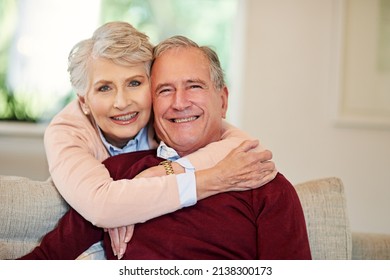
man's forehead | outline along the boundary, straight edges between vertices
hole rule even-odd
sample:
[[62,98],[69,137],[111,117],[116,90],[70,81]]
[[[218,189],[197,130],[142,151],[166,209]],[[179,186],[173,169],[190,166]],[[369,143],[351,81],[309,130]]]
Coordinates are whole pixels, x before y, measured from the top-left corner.
[[193,47],[185,47],[179,46],[181,47],[174,47],[165,51],[156,58],[155,59],[154,64],[158,63],[159,61],[167,59],[172,60],[177,60],[181,61],[182,56],[183,57],[196,59],[197,60],[199,64],[204,64],[208,65],[209,63],[206,56],[200,49]]
[[180,77],[181,82],[195,80],[202,80],[206,81],[210,78],[209,63],[204,54],[198,49],[192,47],[190,48],[185,48],[181,47],[172,49],[166,51],[157,58],[155,60],[152,67],[151,76],[158,80],[163,77],[163,78],[176,79]]

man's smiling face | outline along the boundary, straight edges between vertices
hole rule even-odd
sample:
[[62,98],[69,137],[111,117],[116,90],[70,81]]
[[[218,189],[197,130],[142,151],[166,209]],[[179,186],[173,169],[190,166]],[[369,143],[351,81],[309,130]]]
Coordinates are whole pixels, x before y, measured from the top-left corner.
[[228,93],[226,86],[220,90],[216,90],[210,76],[210,71],[209,62],[205,56],[199,49],[191,47],[186,48],[181,47],[168,50],[156,59],[153,65],[151,75],[151,84],[155,125],[157,136],[169,146],[173,148],[182,156],[186,155],[203,147],[209,143],[220,140],[221,136],[222,118],[226,116]]

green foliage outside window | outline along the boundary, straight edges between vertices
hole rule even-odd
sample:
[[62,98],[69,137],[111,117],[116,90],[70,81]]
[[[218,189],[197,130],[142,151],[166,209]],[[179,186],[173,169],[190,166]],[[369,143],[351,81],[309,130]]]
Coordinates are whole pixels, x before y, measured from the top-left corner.
[[13,92],[8,86],[6,81],[7,75],[7,69],[9,62],[9,51],[13,32],[15,27],[17,10],[17,1],[13,0],[4,0],[0,2],[0,24],[1,28],[0,45],[0,119],[11,120],[19,120],[32,121],[35,119],[29,115],[27,110],[28,104],[24,101],[16,99]]
[[102,22],[106,22],[114,20],[121,20],[129,22],[134,26],[148,35],[153,43],[157,43],[166,38],[175,35],[182,35],[187,36],[202,45],[207,45],[214,48],[220,57],[223,68],[227,71],[229,64],[229,55],[231,50],[234,20],[235,13],[237,9],[237,0],[102,0],[102,11],[101,18]]
[[[228,70],[231,41],[233,19],[237,4],[237,0],[100,0],[100,24],[110,21],[120,20],[129,22],[138,29],[147,34],[154,44],[172,35],[185,35],[202,45],[208,45],[214,48],[219,55],[224,69]],[[25,94],[17,95],[7,86],[7,70],[12,37],[17,24],[18,10],[18,0],[0,0],[0,7],[0,120],[15,120],[35,122],[49,117],[45,108],[37,109],[42,104],[34,104],[34,96]],[[74,98],[74,93],[70,92],[66,97],[56,101],[64,105]],[[39,114],[46,114],[45,117]]]

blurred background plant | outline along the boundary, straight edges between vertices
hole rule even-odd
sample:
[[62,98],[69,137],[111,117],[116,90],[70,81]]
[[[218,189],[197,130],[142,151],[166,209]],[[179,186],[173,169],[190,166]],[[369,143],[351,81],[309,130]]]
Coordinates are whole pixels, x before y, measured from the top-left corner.
[[16,21],[16,10],[17,8],[16,1],[8,0],[0,1],[0,24],[1,28],[0,39],[0,119],[7,120],[15,120],[36,121],[33,117],[29,116],[26,110],[27,106],[26,102],[19,100],[15,97],[13,92],[7,83],[7,72],[9,61],[9,57],[8,53],[10,48],[12,35],[13,34]]
[[[213,47],[219,54],[223,68],[229,72],[234,20],[237,7],[238,0],[81,0],[0,0],[0,120],[36,122],[47,121],[76,96],[69,84],[66,69],[66,61],[67,55],[72,46],[80,40],[90,36],[96,27],[106,22],[120,20],[128,22],[148,35],[154,44],[161,40],[173,35],[179,34],[187,36],[199,43]],[[72,18],[68,18],[71,12]]]

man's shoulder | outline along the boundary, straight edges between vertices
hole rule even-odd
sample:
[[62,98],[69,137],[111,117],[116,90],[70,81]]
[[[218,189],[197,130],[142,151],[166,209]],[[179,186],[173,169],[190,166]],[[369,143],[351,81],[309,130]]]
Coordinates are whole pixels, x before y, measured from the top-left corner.
[[256,195],[273,194],[273,195],[277,194],[281,194],[287,192],[295,192],[295,189],[291,182],[285,177],[282,173],[278,172],[274,179],[269,182],[263,186],[253,190],[251,191]]
[[271,207],[275,209],[287,209],[293,205],[299,205],[299,199],[296,190],[290,181],[282,174],[278,173],[274,179],[263,186],[256,189],[252,191],[253,207],[257,209],[261,209],[263,207]]

